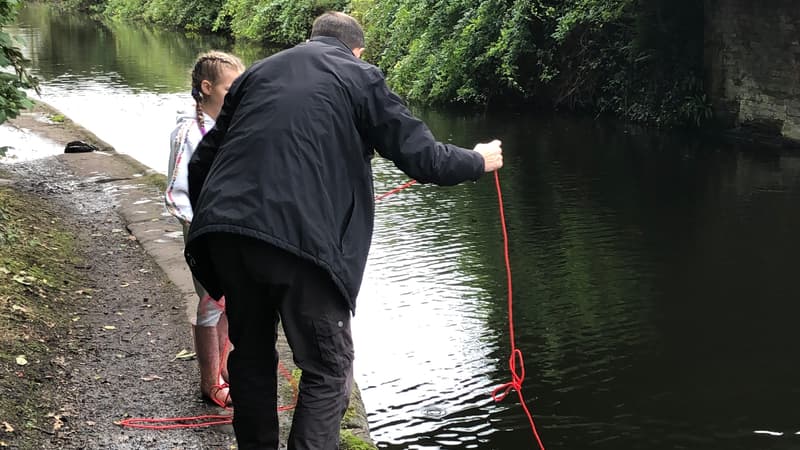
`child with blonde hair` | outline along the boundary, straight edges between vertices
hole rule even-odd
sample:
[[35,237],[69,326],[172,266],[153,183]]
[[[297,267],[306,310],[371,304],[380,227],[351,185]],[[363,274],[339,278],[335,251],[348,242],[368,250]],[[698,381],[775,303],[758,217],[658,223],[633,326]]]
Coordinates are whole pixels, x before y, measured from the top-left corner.
[[[176,127],[171,134],[170,156],[165,203],[168,210],[182,225],[185,238],[193,216],[188,190],[188,164],[194,151],[207,131],[213,127],[222,107],[225,96],[232,83],[245,69],[243,63],[235,56],[220,51],[213,51],[199,55],[195,63],[191,75],[192,96],[196,102],[194,114],[179,114]],[[218,302],[214,301],[197,280],[192,277],[197,297],[186,306],[193,328],[194,342],[200,370],[200,385],[202,396],[221,406],[229,406],[231,401],[227,384],[227,373],[223,357],[227,341],[227,321],[224,314],[224,297]]]

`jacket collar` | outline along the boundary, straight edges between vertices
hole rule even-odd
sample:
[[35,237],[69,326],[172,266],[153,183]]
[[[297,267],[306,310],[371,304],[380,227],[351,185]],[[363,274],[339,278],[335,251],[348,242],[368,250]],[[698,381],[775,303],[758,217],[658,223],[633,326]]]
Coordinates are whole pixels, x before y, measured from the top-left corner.
[[342,48],[352,54],[352,51],[347,45],[337,38],[333,37],[325,36],[317,36],[310,39],[309,41],[314,42],[319,42],[330,45]]

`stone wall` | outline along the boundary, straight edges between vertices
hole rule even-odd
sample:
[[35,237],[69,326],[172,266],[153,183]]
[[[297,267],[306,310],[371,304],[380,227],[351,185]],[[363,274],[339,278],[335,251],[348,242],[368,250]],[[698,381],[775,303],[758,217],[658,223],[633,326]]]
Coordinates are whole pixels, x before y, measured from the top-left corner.
[[716,116],[725,124],[735,126],[749,126],[796,140],[800,140],[800,0],[705,0],[705,50],[709,92]]

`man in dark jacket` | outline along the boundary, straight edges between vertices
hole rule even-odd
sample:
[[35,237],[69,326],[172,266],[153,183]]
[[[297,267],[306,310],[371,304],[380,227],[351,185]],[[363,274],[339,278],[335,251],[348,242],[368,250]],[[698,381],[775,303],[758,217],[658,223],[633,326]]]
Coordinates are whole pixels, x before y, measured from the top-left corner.
[[302,376],[288,444],[290,450],[337,450],[340,422],[348,404],[352,380],[353,346],[349,326],[365,267],[373,228],[374,200],[371,160],[374,151],[394,162],[399,169],[420,182],[450,185],[477,178],[502,166],[500,141],[477,145],[473,151],[436,141],[424,123],[414,117],[387,85],[379,69],[359,59],[364,47],[363,30],[353,18],[341,13],[326,13],[315,20],[310,41],[257,62],[232,84],[215,127],[203,139],[189,164],[189,188],[194,212],[185,255],[195,275],[215,299],[225,293],[233,351],[228,362],[237,441],[240,449],[278,449],[276,352],[275,345],[279,318]]

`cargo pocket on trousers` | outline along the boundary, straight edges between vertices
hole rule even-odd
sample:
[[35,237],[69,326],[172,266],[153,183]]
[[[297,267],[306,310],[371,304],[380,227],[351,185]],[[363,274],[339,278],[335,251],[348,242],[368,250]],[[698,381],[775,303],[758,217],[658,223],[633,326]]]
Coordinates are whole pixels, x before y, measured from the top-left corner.
[[340,376],[344,376],[348,374],[352,364],[354,354],[352,338],[348,322],[336,319],[328,318],[321,318],[314,321],[314,325],[316,337],[322,364],[331,371],[331,375]]

